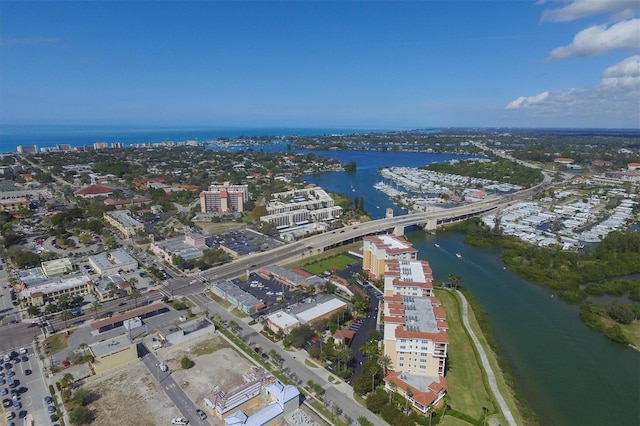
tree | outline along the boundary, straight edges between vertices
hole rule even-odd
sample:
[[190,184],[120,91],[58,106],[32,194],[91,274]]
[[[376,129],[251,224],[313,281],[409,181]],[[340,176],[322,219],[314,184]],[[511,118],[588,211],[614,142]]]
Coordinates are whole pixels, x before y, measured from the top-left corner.
[[39,313],[39,309],[38,307],[33,305],[29,305],[27,309],[27,311],[30,317],[36,317]]
[[98,309],[100,305],[100,301],[96,300],[92,302],[92,307],[94,311],[94,314],[97,318]]
[[345,363],[349,361],[352,357],[352,352],[351,350],[348,346],[340,344],[335,348],[334,352],[334,356],[336,359],[338,363],[338,370],[342,369],[341,368],[341,363]]
[[85,406],[90,403],[93,397],[92,393],[86,389],[80,389],[77,390],[73,396],[72,400],[78,404],[82,406]]
[[460,286],[462,282],[462,278],[460,275],[456,274],[449,274],[447,277],[450,287],[454,288],[456,291],[458,288],[458,286]]
[[413,392],[411,388],[408,385],[405,391],[406,399],[407,397],[406,401],[405,410],[407,407],[409,402],[413,396]]
[[139,280],[137,278],[133,277],[127,280],[130,286],[134,288],[136,287],[139,282]]
[[133,287],[130,294],[130,298],[134,300],[135,306],[137,309],[137,301],[142,295],[139,289]]
[[64,309],[63,310],[68,308],[70,303],[69,300],[69,296],[68,294],[64,294],[59,297],[58,302],[57,304],[60,309]]
[[393,369],[393,363],[391,358],[387,355],[383,355],[378,358],[378,362],[381,367],[382,367],[383,371],[384,377],[386,377],[389,370]]
[[60,379],[60,384],[62,388],[66,388],[70,386],[75,380],[74,376],[70,373],[65,373],[61,380]]
[[114,297],[115,293],[118,291],[118,287],[112,282],[111,282],[107,284],[105,288],[108,292],[110,296],[110,297]]
[[78,425],[82,425],[89,424],[93,421],[94,417],[92,410],[83,406],[74,408],[69,415],[72,423]]
[[72,318],[74,317],[68,309],[65,310],[63,310],[60,315],[61,320],[63,320],[65,324],[65,328],[69,327],[68,326],[67,321]]
[[181,360],[181,367],[184,369],[188,369],[192,368],[195,364],[193,360],[192,360],[186,356],[184,356]]

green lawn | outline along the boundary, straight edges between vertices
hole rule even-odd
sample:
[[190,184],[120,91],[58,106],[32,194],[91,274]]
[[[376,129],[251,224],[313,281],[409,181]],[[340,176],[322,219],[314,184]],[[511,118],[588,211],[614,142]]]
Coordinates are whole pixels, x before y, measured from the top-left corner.
[[313,263],[309,264],[303,266],[304,269],[316,275],[320,275],[326,271],[338,270],[342,270],[355,262],[353,258],[345,255],[339,255],[339,256],[328,258],[323,259]]
[[483,414],[483,407],[489,407],[491,412],[497,411],[492,398],[485,385],[484,372],[481,367],[480,361],[477,357],[473,344],[463,327],[459,302],[452,292],[436,290],[436,295],[441,301],[446,311],[448,327],[447,334],[449,339],[448,354],[448,368],[447,375],[449,404],[455,410],[475,418],[480,418]]
[[51,354],[55,354],[67,348],[68,344],[67,343],[67,338],[65,333],[57,333],[46,338],[43,342],[43,347],[47,350],[51,351]]

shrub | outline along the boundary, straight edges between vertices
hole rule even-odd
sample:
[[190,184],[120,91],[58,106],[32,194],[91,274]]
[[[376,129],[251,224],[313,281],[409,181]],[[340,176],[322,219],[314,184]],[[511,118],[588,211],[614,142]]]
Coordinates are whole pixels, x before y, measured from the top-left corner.
[[181,367],[184,369],[188,369],[192,368],[195,364],[193,360],[192,360],[186,356],[184,356],[181,360]]

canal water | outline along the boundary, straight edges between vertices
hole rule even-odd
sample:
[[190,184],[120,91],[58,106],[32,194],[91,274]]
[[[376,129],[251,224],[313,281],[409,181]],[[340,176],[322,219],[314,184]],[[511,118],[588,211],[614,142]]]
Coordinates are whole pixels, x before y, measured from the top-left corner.
[[[563,302],[549,289],[516,276],[503,268],[498,250],[478,249],[464,245],[462,234],[447,233],[433,236],[418,229],[407,232],[407,237],[419,251],[419,257],[430,262],[436,278],[443,280],[452,272],[463,277],[463,284],[485,308],[501,353],[508,362],[520,390],[535,411],[542,425],[640,425],[640,353],[609,341],[600,334],[586,327],[580,322],[576,307]],[[383,217],[386,207],[393,207],[396,215],[405,213],[391,204],[385,195],[372,187],[380,178],[376,169],[385,166],[420,166],[433,162],[444,161],[457,156],[414,153],[340,151],[314,152],[319,155],[331,156],[342,161],[357,161],[357,172],[352,174],[339,172],[308,176],[306,180],[317,184],[328,190],[354,196],[364,196],[366,210],[375,218]]]

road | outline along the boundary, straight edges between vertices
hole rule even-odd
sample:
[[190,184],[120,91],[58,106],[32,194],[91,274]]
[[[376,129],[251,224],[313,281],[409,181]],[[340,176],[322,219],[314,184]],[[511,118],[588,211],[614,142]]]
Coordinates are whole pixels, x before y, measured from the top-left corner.
[[141,359],[152,375],[159,383],[162,389],[171,400],[181,413],[181,417],[188,419],[190,425],[211,425],[207,420],[201,420],[196,413],[197,407],[189,398],[175,381],[171,375],[170,371],[166,372],[162,372],[159,367],[160,363],[153,353],[154,352],[148,350],[141,342],[138,346],[139,353],[144,354]]
[[[244,342],[250,343],[249,346],[260,346],[263,352],[268,353],[272,350],[276,350],[284,360],[283,366],[287,367],[295,374],[299,384],[306,383],[310,380],[323,385],[326,399],[338,404],[344,412],[349,414],[354,420],[363,415],[375,425],[385,424],[384,421],[354,401],[352,395],[352,389],[347,385],[343,383],[335,385],[327,381],[325,377],[316,374],[315,370],[327,373],[323,368],[311,369],[304,364],[304,360],[296,353],[290,353],[277,344],[271,341],[253,329],[243,323],[243,329],[239,335]],[[191,301],[195,303],[202,309],[208,311],[211,316],[219,314],[222,320],[239,322],[237,317],[211,299],[201,294],[195,294],[190,297]]]

